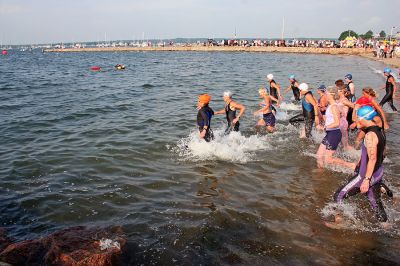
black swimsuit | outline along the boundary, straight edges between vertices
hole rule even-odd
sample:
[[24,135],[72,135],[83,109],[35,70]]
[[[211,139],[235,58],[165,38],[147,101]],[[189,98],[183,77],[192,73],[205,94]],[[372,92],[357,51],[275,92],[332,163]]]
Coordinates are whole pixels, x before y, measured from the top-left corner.
[[232,128],[232,123],[233,121],[236,117],[236,110],[231,110],[230,105],[230,103],[228,103],[225,107],[226,118],[228,123],[228,127],[226,131],[227,132],[231,130],[235,131],[239,131],[239,121],[236,122]]
[[388,102],[393,111],[397,111],[397,110],[393,103],[393,98],[394,88],[392,83],[390,82],[389,81],[390,78],[394,76],[390,75],[387,77],[386,86],[386,94],[382,99],[380,103],[381,107],[382,106],[387,102]]
[[295,87],[295,83],[298,81],[294,80],[295,81],[291,82],[291,88],[293,92],[294,97],[296,101],[300,101],[300,91],[298,87],[296,85]]

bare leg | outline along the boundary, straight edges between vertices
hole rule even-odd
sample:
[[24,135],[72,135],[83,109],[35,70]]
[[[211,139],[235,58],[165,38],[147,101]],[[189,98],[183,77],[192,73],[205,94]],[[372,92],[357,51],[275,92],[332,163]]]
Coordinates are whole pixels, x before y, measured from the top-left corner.
[[356,166],[356,163],[353,163],[347,162],[342,159],[334,157],[333,156],[335,152],[335,151],[330,150],[326,150],[325,155],[325,164],[331,164],[341,166],[342,166],[352,169],[350,170],[355,170]]
[[317,155],[317,164],[319,168],[324,168],[324,163],[325,159],[324,159],[326,151],[326,145],[322,144],[320,144],[319,148],[316,155]]

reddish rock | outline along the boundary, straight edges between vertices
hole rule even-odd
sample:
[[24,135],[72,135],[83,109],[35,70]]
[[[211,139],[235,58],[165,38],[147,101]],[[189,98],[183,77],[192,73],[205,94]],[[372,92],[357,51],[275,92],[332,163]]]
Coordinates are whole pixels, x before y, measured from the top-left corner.
[[7,237],[6,230],[4,228],[0,228],[0,252],[2,252],[6,247],[12,243],[12,241]]
[[87,265],[114,265],[118,263],[121,252],[120,248],[116,247],[112,247],[102,250],[101,249],[99,240],[103,238],[107,239],[111,239],[118,242],[121,248],[125,245],[126,241],[121,228],[111,229],[106,229],[78,227],[71,228],[59,231],[41,239],[24,241],[17,243],[11,244],[0,253],[0,261],[12,264],[45,264],[70,266]]

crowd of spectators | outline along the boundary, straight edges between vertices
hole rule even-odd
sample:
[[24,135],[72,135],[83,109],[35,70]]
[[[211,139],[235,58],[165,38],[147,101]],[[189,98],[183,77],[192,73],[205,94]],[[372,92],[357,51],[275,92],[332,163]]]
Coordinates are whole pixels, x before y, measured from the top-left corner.
[[252,40],[246,39],[234,39],[217,41],[209,38],[206,42],[202,43],[198,42],[199,45],[210,46],[221,46],[260,47],[272,46],[273,47],[304,47],[327,48],[369,48],[375,50],[376,56],[381,57],[393,57],[396,53],[396,51],[399,56],[399,45],[395,42],[390,42],[382,40],[375,40],[371,39],[367,40],[359,39],[350,37],[340,41],[332,40],[295,40],[297,39],[289,40],[268,40],[256,39]]

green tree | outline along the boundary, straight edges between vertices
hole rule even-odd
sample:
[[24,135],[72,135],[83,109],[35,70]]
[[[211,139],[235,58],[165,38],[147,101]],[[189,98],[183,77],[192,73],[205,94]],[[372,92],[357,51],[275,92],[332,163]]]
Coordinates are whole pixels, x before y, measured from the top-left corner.
[[386,34],[384,30],[382,30],[379,34],[380,37],[385,38],[386,36]]
[[372,30],[367,31],[364,35],[364,39],[369,39],[373,38],[373,34]]
[[358,38],[358,34],[352,30],[349,30],[342,32],[339,37],[339,40],[343,40],[349,36],[355,37]]

